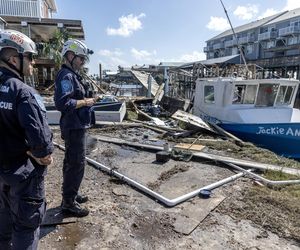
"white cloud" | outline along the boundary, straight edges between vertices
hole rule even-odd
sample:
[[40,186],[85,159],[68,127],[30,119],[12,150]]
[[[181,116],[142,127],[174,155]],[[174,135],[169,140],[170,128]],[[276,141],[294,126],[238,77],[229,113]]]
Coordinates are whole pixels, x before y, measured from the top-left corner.
[[211,16],[210,19],[210,21],[206,26],[208,29],[216,31],[224,31],[230,28],[230,26],[227,20],[228,19],[226,19],[222,17],[215,17]]
[[100,59],[100,61],[102,65],[103,69],[117,70],[118,68],[118,66],[128,67],[132,65],[127,61],[117,57],[110,57],[103,60]]
[[284,8],[280,10],[276,10],[272,8],[269,8],[258,17],[259,19],[273,15],[278,13],[282,11],[291,10],[298,8],[300,8],[300,1],[298,0],[286,0],[286,3]]
[[279,11],[276,10],[272,8],[269,8],[259,16],[258,19],[260,19],[271,16],[279,12]]
[[134,48],[131,49],[131,54],[135,59],[140,61],[144,60],[145,62],[145,60],[150,61],[148,60],[153,60],[153,57],[156,56],[157,53],[156,50],[153,50],[153,52],[149,52],[146,50],[138,50]]
[[290,10],[295,9],[300,7],[300,1],[298,0],[287,0],[286,5],[283,10]]
[[118,28],[117,29],[108,27],[106,31],[108,35],[117,35],[125,37],[128,37],[133,34],[133,32],[138,30],[141,29],[142,29],[142,21],[141,23],[140,19],[146,16],[144,13],[139,14],[141,15],[135,16],[132,14],[130,14],[126,16],[121,16],[119,19],[120,27]]
[[181,56],[180,56],[179,60],[176,61],[185,62],[190,62],[204,60],[206,59],[206,54],[202,52],[194,51],[190,54],[184,54]]
[[245,6],[239,6],[235,9],[234,14],[236,16],[240,19],[245,20],[249,20],[255,17],[258,13],[258,9],[257,5],[253,5],[249,4]]
[[123,52],[118,48],[116,48],[112,51],[105,49],[99,51],[98,54],[105,57],[110,57],[114,56],[119,57],[123,55]]

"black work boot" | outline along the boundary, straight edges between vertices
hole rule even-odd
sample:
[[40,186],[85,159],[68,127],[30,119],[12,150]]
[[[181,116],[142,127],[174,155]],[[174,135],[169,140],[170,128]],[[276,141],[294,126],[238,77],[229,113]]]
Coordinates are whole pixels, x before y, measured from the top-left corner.
[[83,217],[88,215],[89,214],[89,210],[85,208],[80,207],[79,203],[75,201],[72,199],[65,199],[67,200],[63,200],[61,208],[62,208],[62,211],[64,214],[76,217]]
[[79,194],[75,197],[75,201],[81,204],[84,203],[86,203],[88,200],[88,196],[83,195],[79,195]]

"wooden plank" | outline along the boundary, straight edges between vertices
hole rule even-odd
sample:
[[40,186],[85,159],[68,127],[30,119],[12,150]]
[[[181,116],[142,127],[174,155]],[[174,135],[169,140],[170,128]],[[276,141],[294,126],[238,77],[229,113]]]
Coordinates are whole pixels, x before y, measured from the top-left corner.
[[188,150],[195,151],[202,151],[205,147],[204,145],[194,144],[193,145],[185,143],[178,143],[180,144],[176,144],[173,148],[178,149]]
[[232,134],[226,131],[219,126],[215,124],[211,123],[209,123],[212,127],[222,135],[230,139],[232,139],[237,142],[238,142],[242,145],[244,145],[244,142],[240,139]]
[[164,150],[163,146],[159,146],[147,144],[143,144],[134,142],[127,141],[122,139],[110,137],[98,136],[94,136],[100,141],[117,144],[120,145],[124,145],[141,148],[148,149],[156,151],[160,151]]
[[218,197],[212,197],[208,199],[195,199],[194,198],[193,203],[189,203],[187,207],[186,205],[181,212],[176,216],[176,220],[173,224],[175,232],[181,233],[185,235],[188,235],[193,232],[204,219],[208,216],[210,212],[216,208],[225,198],[226,197],[220,196]]

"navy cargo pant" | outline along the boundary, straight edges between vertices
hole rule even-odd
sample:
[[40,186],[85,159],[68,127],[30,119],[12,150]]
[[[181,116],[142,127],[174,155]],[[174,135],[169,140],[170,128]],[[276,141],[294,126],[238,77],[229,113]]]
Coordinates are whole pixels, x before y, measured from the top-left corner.
[[44,177],[46,173],[46,168],[41,166],[34,168],[29,159],[27,166],[26,164],[14,171],[0,169],[0,249],[29,250],[33,250],[37,249],[39,238],[39,227],[45,213],[46,204],[45,200]]
[[85,160],[86,140],[86,129],[77,129],[75,130],[69,130],[64,133],[65,147],[65,155],[63,167],[63,186],[62,190],[63,194],[62,195],[64,200],[74,200],[77,194],[84,175]]

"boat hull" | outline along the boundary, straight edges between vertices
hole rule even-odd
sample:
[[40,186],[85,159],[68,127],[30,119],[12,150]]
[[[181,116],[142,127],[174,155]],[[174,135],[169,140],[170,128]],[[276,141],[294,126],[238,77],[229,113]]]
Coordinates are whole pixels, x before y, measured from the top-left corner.
[[252,124],[242,124],[224,123],[220,123],[219,126],[229,132],[241,139],[245,141],[251,142],[258,146],[268,149],[282,156],[291,158],[300,159],[300,123],[292,123]]

